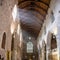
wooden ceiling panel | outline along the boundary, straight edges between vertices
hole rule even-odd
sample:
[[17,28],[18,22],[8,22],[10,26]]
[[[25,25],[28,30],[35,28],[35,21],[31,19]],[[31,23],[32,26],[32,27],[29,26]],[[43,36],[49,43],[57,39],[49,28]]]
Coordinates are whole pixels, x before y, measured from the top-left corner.
[[49,5],[50,1],[51,0],[39,0],[42,1],[47,4]]
[[30,9],[31,8],[33,10],[38,10],[36,11],[40,13],[40,15],[45,16],[47,12],[47,10],[42,10],[44,9],[36,6],[30,6],[30,4],[22,7],[20,8],[23,9],[23,8],[26,9]]
[[31,4],[29,3],[31,2],[27,1],[21,4],[19,4],[19,7],[22,8],[27,5],[27,6]]
[[47,10],[48,6],[41,2],[36,2],[35,4],[39,6],[40,6],[46,10]]
[[[38,18],[43,21],[45,16],[45,15],[38,10],[38,9],[35,8],[32,10],[37,11],[38,14],[35,14],[36,17],[40,17]],[[23,9],[31,10],[32,12],[31,7],[27,7]]]
[[[22,29],[26,30],[27,31],[32,33],[33,31],[34,35],[37,35],[35,37],[38,36],[38,34],[44,22],[49,6],[51,0],[18,0],[18,5],[20,9],[27,10],[27,11],[32,11],[32,12],[30,12],[32,14],[30,17],[29,16],[27,16],[29,18],[26,20],[26,19],[22,20],[23,18],[21,18],[21,26],[22,26]],[[31,21],[30,18],[31,18]],[[25,15],[23,14],[23,15]],[[35,17],[37,17],[35,18]],[[34,17],[34,18],[33,17]],[[32,19],[33,18],[33,19]],[[37,18],[37,19],[36,19]]]
[[37,12],[40,11],[40,14],[44,16],[47,14],[46,12],[41,9],[37,8],[33,8],[37,10]]

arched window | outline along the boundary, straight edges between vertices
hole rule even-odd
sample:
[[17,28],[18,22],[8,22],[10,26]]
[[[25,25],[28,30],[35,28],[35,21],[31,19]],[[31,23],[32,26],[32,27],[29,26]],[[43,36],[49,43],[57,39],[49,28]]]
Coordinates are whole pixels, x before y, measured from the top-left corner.
[[6,33],[4,31],[2,41],[2,48],[5,49],[6,37]]
[[53,49],[57,48],[57,45],[56,36],[52,34],[51,43],[51,49]]
[[28,42],[27,45],[27,53],[33,53],[33,43],[32,42]]

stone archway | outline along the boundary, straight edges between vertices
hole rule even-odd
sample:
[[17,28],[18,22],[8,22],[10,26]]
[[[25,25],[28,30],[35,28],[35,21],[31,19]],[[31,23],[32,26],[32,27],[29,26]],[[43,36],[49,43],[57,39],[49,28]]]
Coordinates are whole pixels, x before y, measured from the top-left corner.
[[58,60],[57,53],[57,41],[56,37],[53,33],[49,32],[47,36],[47,60]]

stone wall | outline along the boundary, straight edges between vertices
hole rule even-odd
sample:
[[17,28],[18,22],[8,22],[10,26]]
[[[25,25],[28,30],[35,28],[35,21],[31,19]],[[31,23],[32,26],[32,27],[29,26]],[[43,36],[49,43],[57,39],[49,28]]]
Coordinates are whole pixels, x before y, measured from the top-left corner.
[[[57,0],[51,0],[50,7],[48,10],[48,14],[46,15],[46,19],[45,20],[42,28],[37,39],[38,41],[38,47],[39,49],[39,44],[42,48],[42,43],[40,43],[44,40],[47,46],[46,50],[47,48],[48,50],[51,44],[50,42],[51,38],[51,34],[52,32],[55,36],[56,34],[57,42],[57,52],[58,60],[60,60],[59,55],[60,57],[60,0],[55,1]],[[50,59],[48,59],[48,55],[47,53],[46,58],[48,60]],[[44,28],[45,26],[46,28],[47,29]],[[45,32],[45,30],[46,30],[46,31]],[[48,43],[48,44],[47,45],[47,43]]]
[[[10,55],[11,53],[10,49],[11,51],[11,35],[10,26],[13,19],[12,15],[12,11],[14,6],[17,2],[16,0],[1,0],[0,2],[2,2],[2,4],[0,6],[0,54],[3,58],[4,57],[5,60],[8,60],[6,59],[7,55],[7,51],[9,51]],[[5,49],[4,49],[1,47],[2,43],[3,34],[5,31],[6,35],[6,40]]]

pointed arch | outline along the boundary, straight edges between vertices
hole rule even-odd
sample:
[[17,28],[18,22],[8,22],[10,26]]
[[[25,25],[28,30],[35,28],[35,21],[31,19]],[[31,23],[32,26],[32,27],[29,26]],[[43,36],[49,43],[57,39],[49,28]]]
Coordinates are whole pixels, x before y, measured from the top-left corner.
[[57,44],[56,37],[54,34],[52,34],[51,39],[51,50],[57,48]]
[[6,33],[4,31],[2,39],[2,48],[5,49],[6,39]]

